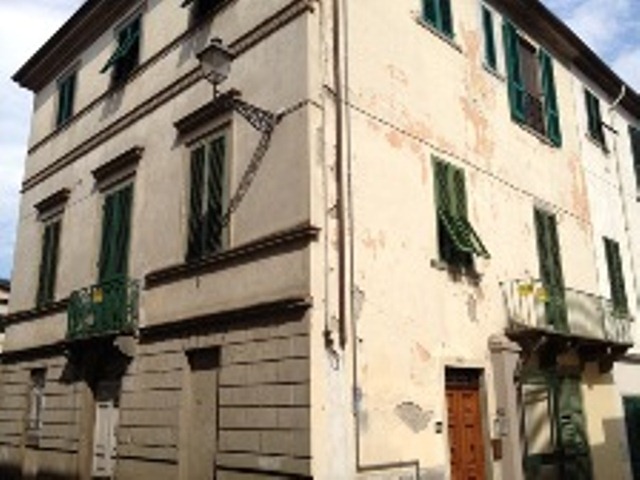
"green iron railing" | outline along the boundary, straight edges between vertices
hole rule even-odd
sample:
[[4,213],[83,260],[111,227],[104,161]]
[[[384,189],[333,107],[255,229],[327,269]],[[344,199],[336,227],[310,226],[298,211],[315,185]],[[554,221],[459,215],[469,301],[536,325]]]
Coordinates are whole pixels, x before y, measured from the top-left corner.
[[584,338],[602,340],[617,344],[632,344],[631,324],[632,318],[628,312],[616,309],[610,299],[577,290],[565,288],[557,292],[550,292],[540,280],[513,280],[501,284],[509,321],[510,328],[519,330],[526,329],[545,330]]
[[73,292],[70,297],[68,308],[68,322],[67,339],[74,340],[121,333],[134,333],[138,323],[139,281],[129,279],[125,277],[117,277]]

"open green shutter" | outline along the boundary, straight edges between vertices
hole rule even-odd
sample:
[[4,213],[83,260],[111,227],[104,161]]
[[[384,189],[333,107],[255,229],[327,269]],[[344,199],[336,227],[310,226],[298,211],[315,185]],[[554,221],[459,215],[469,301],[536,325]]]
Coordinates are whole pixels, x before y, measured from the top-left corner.
[[482,7],[482,19],[484,38],[484,56],[486,65],[495,71],[497,68],[497,60],[495,40],[493,20],[493,16],[491,11],[484,5]]
[[129,25],[119,32],[118,37],[118,46],[114,52],[100,71],[100,73],[105,73],[129,53],[130,50],[136,46],[140,35],[140,16],[134,20]]
[[524,122],[525,118],[525,91],[522,77],[518,45],[518,35],[515,27],[509,20],[505,19],[503,26],[503,36],[505,47],[505,53],[507,70],[508,88],[508,92],[511,112],[513,119],[519,122]]
[[617,313],[624,314],[628,313],[628,307],[625,284],[620,252],[619,245],[616,241],[606,238],[604,238],[605,253],[610,283],[611,297],[614,309]]
[[222,222],[224,195],[225,159],[225,137],[219,137],[211,142],[209,154],[209,163],[207,185],[207,209],[205,223],[205,248],[208,253],[212,253],[220,250],[222,246]]
[[465,178],[463,170],[449,165],[448,172],[448,184],[449,196],[452,207],[451,210],[451,214],[456,217],[467,218],[467,204]]
[[600,104],[599,99],[592,93],[585,89],[585,100],[587,111],[589,135],[595,140],[603,145],[605,142],[602,118],[601,119]]
[[434,182],[436,207],[438,211],[450,212],[451,208],[449,199],[448,182],[447,178],[448,172],[447,164],[436,159],[433,164],[434,166]]
[[48,278],[47,285],[47,299],[50,301],[54,299],[56,282],[59,251],[59,245],[61,221],[56,221],[49,225],[51,232],[49,259]]
[[541,49],[539,52],[539,60],[541,68],[542,84],[546,121],[546,129],[548,137],[555,146],[560,146],[562,142],[560,127],[557,99],[552,59],[547,52]]
[[200,147],[192,151],[190,163],[190,204],[188,237],[187,256],[187,260],[191,260],[196,259],[202,256],[204,250],[204,246],[202,242],[204,237],[203,228],[204,224],[203,217],[204,174],[205,162],[205,147]]

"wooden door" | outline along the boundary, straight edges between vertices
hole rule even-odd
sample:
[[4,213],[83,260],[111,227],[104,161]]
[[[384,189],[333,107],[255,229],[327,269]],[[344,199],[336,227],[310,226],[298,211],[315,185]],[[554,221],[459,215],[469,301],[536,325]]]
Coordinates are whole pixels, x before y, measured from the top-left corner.
[[485,480],[485,454],[482,430],[482,419],[480,401],[479,370],[447,370],[446,381],[446,392],[448,415],[448,432],[450,452],[451,480]]

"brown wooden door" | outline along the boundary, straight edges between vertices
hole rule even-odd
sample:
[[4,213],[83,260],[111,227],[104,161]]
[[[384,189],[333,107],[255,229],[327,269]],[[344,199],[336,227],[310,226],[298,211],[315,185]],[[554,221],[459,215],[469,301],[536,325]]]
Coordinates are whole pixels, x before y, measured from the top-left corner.
[[450,450],[451,480],[485,480],[485,454],[483,442],[481,409],[480,404],[479,371],[451,371],[447,370],[446,391],[448,415],[448,431]]

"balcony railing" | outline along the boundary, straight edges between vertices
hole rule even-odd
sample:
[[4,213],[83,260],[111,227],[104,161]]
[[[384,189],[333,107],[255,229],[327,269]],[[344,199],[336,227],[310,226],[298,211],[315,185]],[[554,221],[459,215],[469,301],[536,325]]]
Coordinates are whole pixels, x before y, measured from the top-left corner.
[[75,291],[71,294],[68,307],[68,322],[67,339],[74,340],[123,333],[132,333],[137,328],[139,295],[139,281],[129,279],[125,277],[117,277],[101,283]]
[[566,289],[555,295],[549,292],[539,280],[516,280],[501,283],[511,330],[539,330],[588,339],[605,341],[610,343],[632,345],[631,318],[628,312],[616,310],[611,300],[578,290]]

